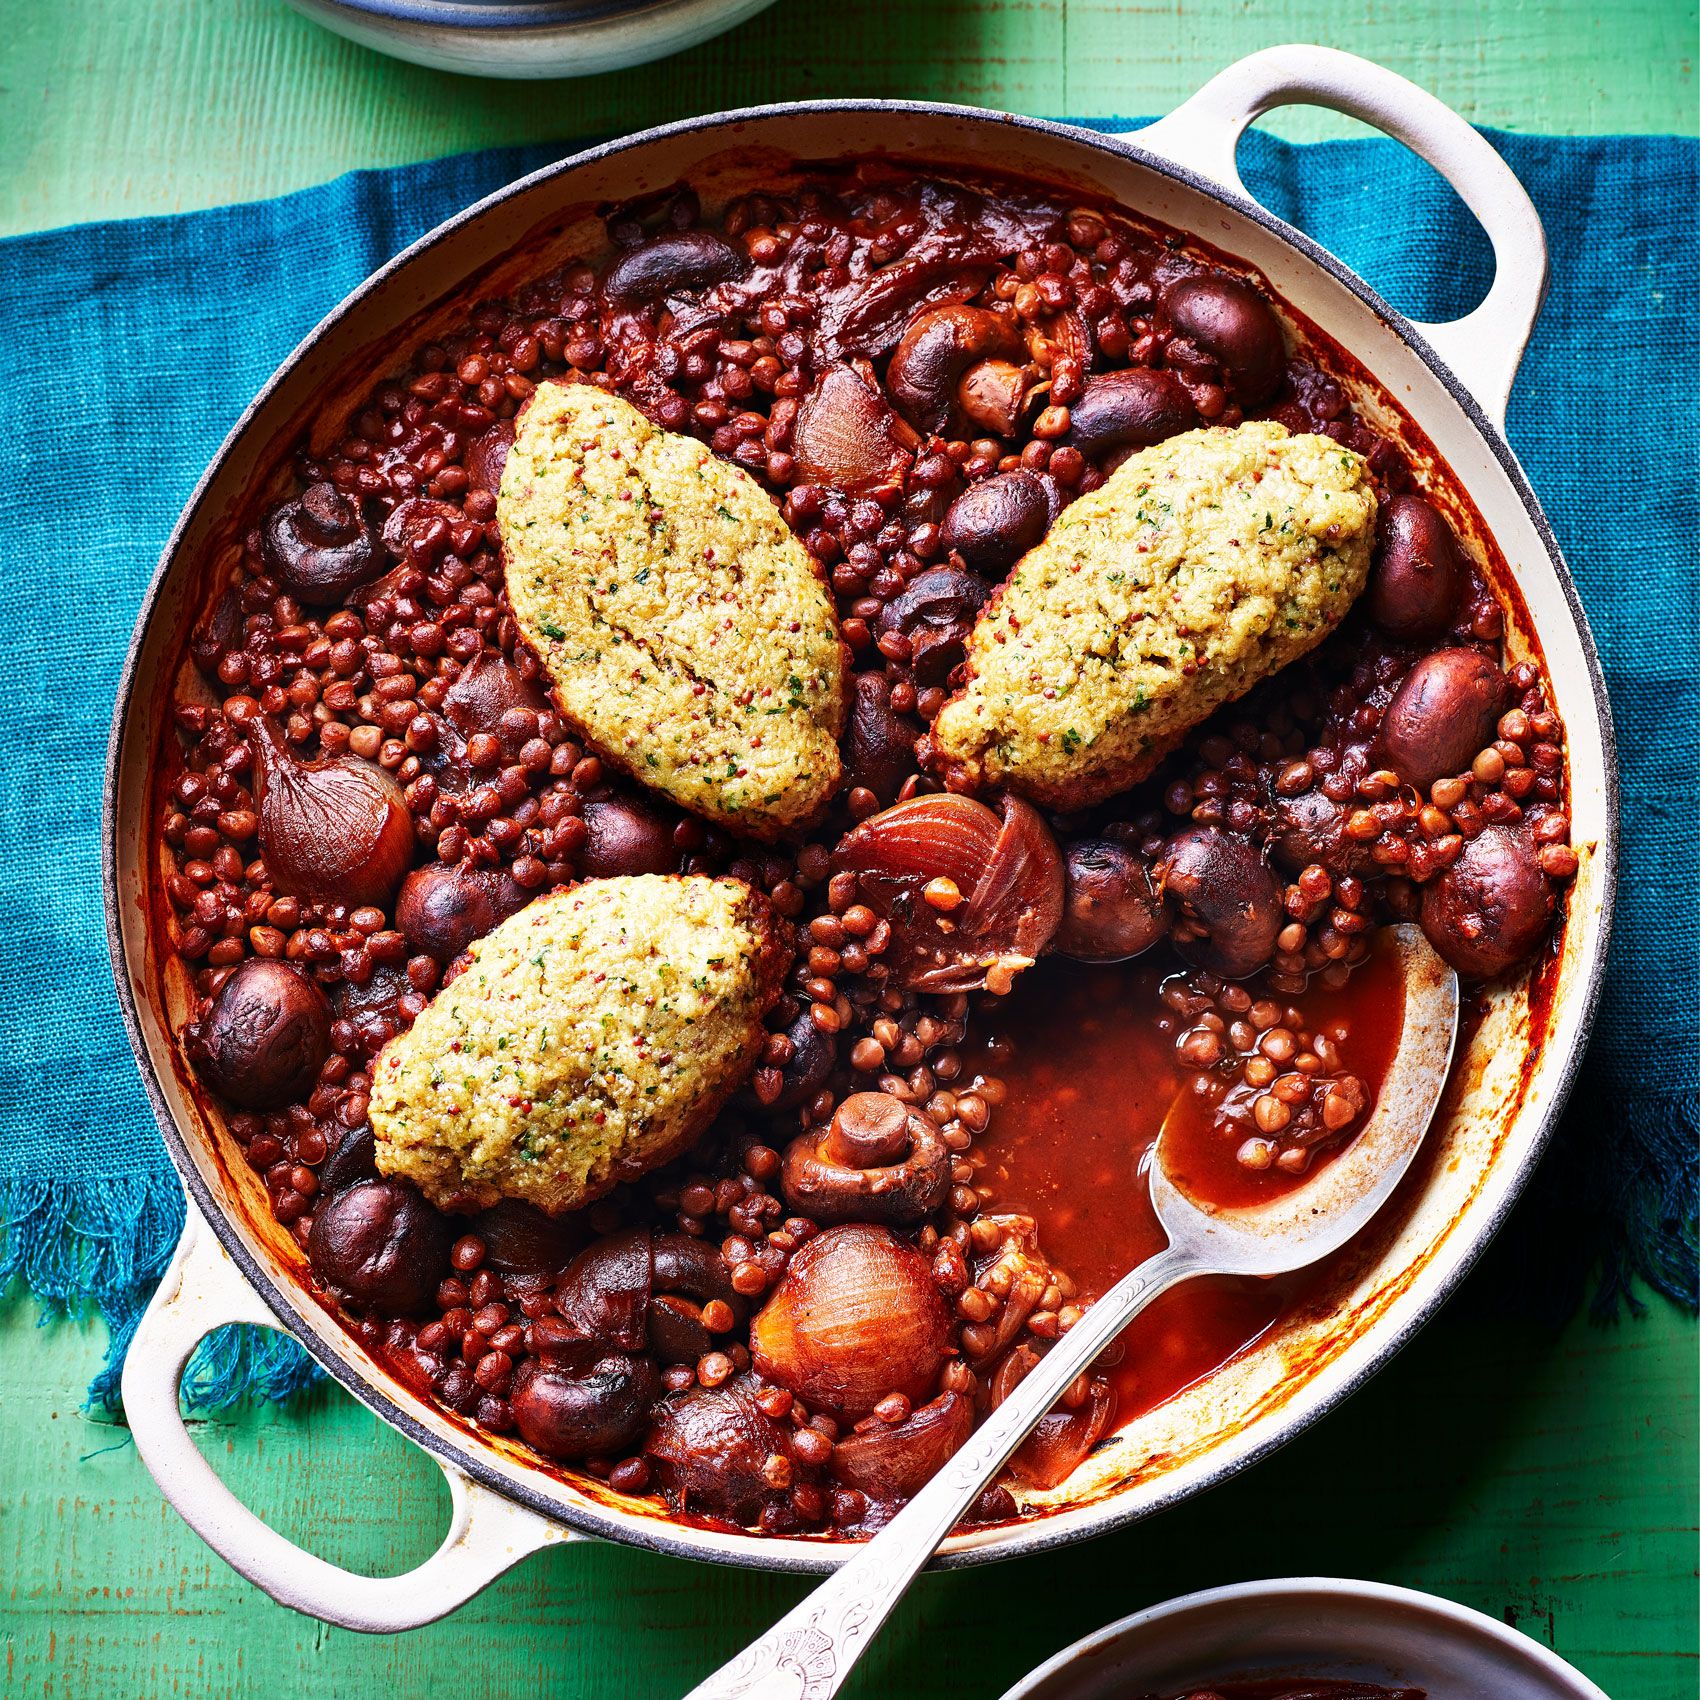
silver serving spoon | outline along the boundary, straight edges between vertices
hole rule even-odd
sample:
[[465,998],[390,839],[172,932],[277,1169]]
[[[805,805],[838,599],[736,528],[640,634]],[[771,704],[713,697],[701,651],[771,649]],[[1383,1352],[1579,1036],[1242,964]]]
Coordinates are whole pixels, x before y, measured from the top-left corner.
[[778,1624],[687,1696],[689,1700],[820,1700],[835,1694],[909,1585],[970,1506],[1068,1386],[1153,1299],[1183,1280],[1206,1274],[1271,1277],[1307,1266],[1342,1247],[1368,1223],[1396,1188],[1423,1141],[1449,1072],[1457,1032],[1459,997],[1457,976],[1435,955],[1414,925],[1389,929],[1404,976],[1405,1008],[1399,1043],[1373,1113],[1350,1147],[1311,1179],[1265,1204],[1237,1209],[1219,1208],[1183,1192],[1165,1168],[1163,1128],[1150,1165],[1150,1200],[1170,1242],[1095,1301],[901,1513]]

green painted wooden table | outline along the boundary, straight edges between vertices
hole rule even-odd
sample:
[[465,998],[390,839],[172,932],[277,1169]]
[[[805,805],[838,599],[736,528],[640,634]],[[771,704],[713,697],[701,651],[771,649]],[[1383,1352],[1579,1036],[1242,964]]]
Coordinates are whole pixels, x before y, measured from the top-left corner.
[[[1408,7],[1377,0],[913,0],[790,0],[688,58],[581,83],[511,85],[458,80],[382,60],[317,31],[272,0],[12,0],[0,40],[0,232],[283,192],[357,166],[383,165],[493,143],[612,131],[758,100],[841,93],[942,97],[1038,113],[1160,112],[1235,55],[1283,39],[1321,40],[1384,60],[1482,123],[1553,132],[1696,131],[1692,0],[1434,0]],[[1669,1305],[1608,1328],[1577,1320],[1557,1335],[1500,1310],[1492,1260],[1435,1323],[1364,1392],[1273,1461],[1190,1505],[1057,1558],[924,1581],[865,1665],[853,1692],[862,1697],[989,1697],[1075,1635],[1174,1592],[1252,1576],[1353,1574],[1425,1587],[1514,1621],[1589,1671],[1616,1700],[1692,1700],[1697,1692],[1696,1525],[1700,1518],[1700,1335]],[[538,1556],[446,1622],[409,1636],[367,1640],[284,1612],[230,1572],[165,1507],[122,1428],[87,1420],[77,1407],[104,1345],[98,1327],[35,1328],[27,1304],[0,1306],[0,1686],[42,1700],[223,1695],[667,1697],[681,1692],[798,1597],[798,1584],[581,1544]],[[324,1389],[288,1409],[256,1408],[197,1425],[202,1447],[233,1486],[280,1528],[331,1559],[376,1573],[411,1567],[441,1538],[447,1500],[434,1467],[338,1391]],[[1344,122],[1301,112],[1276,126],[1291,136],[1342,133]]]

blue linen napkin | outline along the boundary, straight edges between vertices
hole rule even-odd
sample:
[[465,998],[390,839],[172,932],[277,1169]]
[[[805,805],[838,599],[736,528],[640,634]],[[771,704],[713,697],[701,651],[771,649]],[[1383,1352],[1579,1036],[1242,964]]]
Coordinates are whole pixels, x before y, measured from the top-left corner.
[[[16,1275],[50,1310],[96,1303],[110,1325],[113,1348],[90,1398],[110,1405],[124,1348],[181,1227],[183,1202],[134,1071],[111,988],[101,908],[99,842],[103,755],[117,677],[141,596],[180,504],[241,407],[304,332],[372,269],[445,216],[565,150],[537,146],[356,175],[276,200],[175,217],[73,228],[0,242],[0,437],[11,469],[0,505],[0,673],[9,702],[0,809],[9,839],[0,896],[0,1293]],[[1623,867],[1616,936],[1598,1029],[1564,1131],[1512,1225],[1519,1267],[1540,1269],[1539,1289],[1574,1302],[1591,1267],[1608,1309],[1639,1279],[1689,1306],[1696,1304],[1700,1141],[1700,903],[1700,621],[1695,617],[1696,441],[1690,308],[1696,297],[1697,144],[1666,138],[1563,139],[1489,134],[1536,199],[1552,246],[1553,287],[1511,405],[1510,433],[1578,578],[1610,679],[1622,757]],[[1467,309],[1484,291],[1490,265],[1480,231],[1428,167],[1381,139],[1293,146],[1253,133],[1240,156],[1252,191],[1369,277],[1401,310],[1438,321]],[[280,1395],[312,1374],[303,1353],[280,1336],[234,1329],[202,1351],[188,1391],[206,1406],[249,1392]]]

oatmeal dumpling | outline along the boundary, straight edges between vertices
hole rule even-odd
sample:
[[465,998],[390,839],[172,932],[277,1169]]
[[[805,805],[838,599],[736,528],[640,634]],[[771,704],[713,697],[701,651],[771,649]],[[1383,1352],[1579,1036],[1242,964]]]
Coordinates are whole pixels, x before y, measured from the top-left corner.
[[409,1030],[387,1044],[374,1063],[369,1112],[381,1172],[413,1180],[439,1210],[475,1210],[519,1198],[555,1215],[574,1209],[681,1152],[699,1136],[751,1067],[766,1037],[762,1017],[777,996],[790,951],[766,899],[741,881],[703,876],[641,875],[593,880],[540,897],[471,946],[469,966],[440,991]]
[[1054,809],[1088,807],[1144,779],[1193,726],[1314,646],[1337,625],[1366,584],[1377,507],[1362,456],[1328,439],[1262,421],[1184,433],[1129,458],[1103,485],[1067,507],[1043,542],[1024,556],[970,634],[967,682],[939,713],[933,731],[932,760],[954,786],[1005,786]]
[[632,405],[592,385],[541,384],[523,412],[502,476],[498,507],[509,597],[524,636],[538,652],[560,709],[596,749],[642,782],[738,834],[771,841],[817,819],[841,780],[838,740],[845,714],[845,656],[828,590],[768,495],[740,468],[720,460],[696,439],[660,430]]

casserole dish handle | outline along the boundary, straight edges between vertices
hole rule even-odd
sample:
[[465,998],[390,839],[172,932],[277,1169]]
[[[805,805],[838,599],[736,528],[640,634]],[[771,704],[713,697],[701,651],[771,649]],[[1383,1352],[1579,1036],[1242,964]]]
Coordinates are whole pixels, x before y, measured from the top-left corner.
[[179,1389],[185,1365],[202,1338],[224,1323],[247,1322],[276,1329],[278,1325],[190,1201],[180,1247],[139,1324],[121,1377],[125,1412],[140,1455],[165,1495],[189,1526],[236,1570],[278,1602],[330,1623],[365,1632],[395,1632],[431,1623],[466,1602],[527,1554],[573,1536],[534,1513],[513,1504],[439,1461],[451,1492],[450,1528],[436,1553],[410,1572],[390,1577],[367,1577],[319,1559],[271,1528],[237,1499],[202,1456],[179,1410]]
[[1486,230],[1496,263],[1493,283],[1479,306],[1461,318],[1442,324],[1414,322],[1413,327],[1451,369],[1495,426],[1503,428],[1509,393],[1547,286],[1547,249],[1538,213],[1523,186],[1486,139],[1436,97],[1381,65],[1341,51],[1312,45],[1283,45],[1251,54],[1225,69],[1170,114],[1128,138],[1135,147],[1205,177],[1238,197],[1252,199],[1237,170],[1236,149],[1244,130],[1262,114],[1286,104],[1320,105],[1358,118],[1409,147],[1442,175]]

